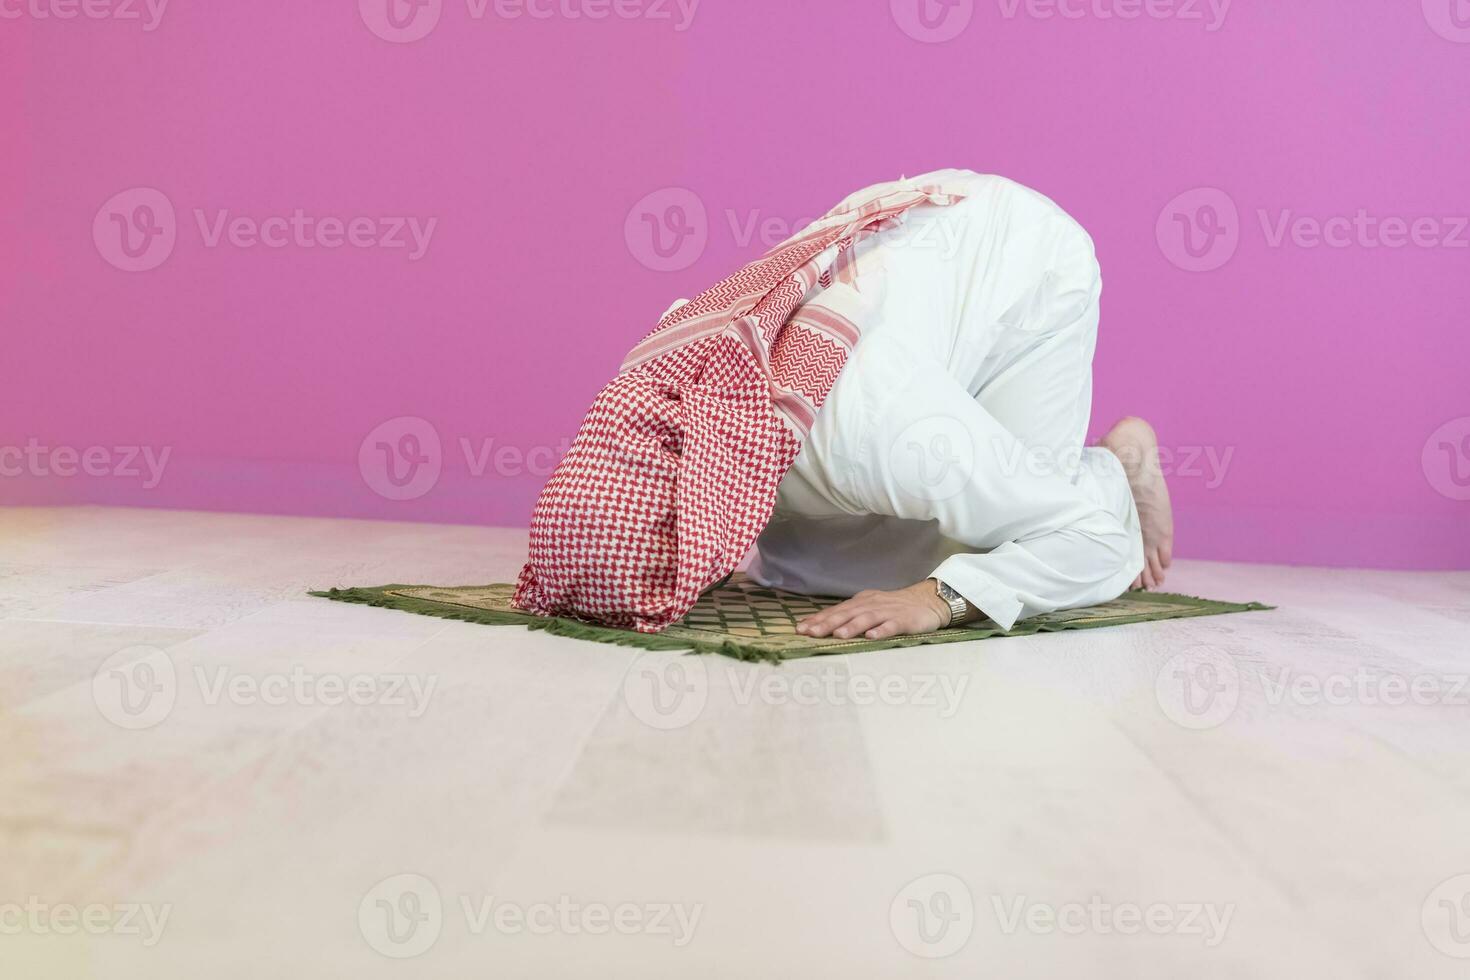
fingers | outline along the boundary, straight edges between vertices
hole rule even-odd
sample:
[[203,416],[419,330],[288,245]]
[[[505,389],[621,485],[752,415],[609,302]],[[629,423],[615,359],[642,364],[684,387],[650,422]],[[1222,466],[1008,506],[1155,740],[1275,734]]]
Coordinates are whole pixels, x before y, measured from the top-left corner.
[[940,627],[939,613],[923,591],[915,587],[891,592],[867,591],[803,619],[795,627],[799,635],[821,638],[849,639],[860,636],[870,639],[884,639],[912,633],[929,631]]
[[867,596],[859,596],[845,601],[801,621],[796,628],[799,634],[817,637],[825,637],[831,635],[834,630],[846,623],[868,605],[870,601]]
[[905,625],[905,619],[892,596],[881,593],[874,593],[865,597],[855,597],[798,622],[797,629],[798,634],[819,638],[832,637],[846,639],[862,635],[875,639],[882,639],[914,631]]
[[870,629],[865,634],[865,638],[873,640],[881,640],[891,638],[905,632],[901,624],[895,620],[888,620]]
[[888,617],[884,612],[869,608],[859,612],[847,622],[836,629],[833,635],[844,639],[856,636],[884,622]]

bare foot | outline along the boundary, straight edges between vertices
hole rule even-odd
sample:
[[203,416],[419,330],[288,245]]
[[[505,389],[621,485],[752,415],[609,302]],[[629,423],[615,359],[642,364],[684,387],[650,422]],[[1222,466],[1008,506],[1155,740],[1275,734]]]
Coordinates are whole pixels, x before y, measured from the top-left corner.
[[1125,417],[1100,442],[1120,459],[1126,472],[1140,519],[1145,557],[1145,567],[1131,588],[1155,589],[1163,584],[1166,570],[1171,566],[1174,531],[1170,497],[1159,460],[1157,436],[1151,426],[1141,418]]

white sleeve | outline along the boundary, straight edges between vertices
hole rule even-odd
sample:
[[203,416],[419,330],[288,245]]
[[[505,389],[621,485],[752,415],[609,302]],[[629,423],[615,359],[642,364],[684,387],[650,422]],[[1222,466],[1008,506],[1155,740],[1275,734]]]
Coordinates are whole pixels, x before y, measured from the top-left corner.
[[885,349],[865,352],[884,359],[884,370],[869,375],[861,433],[852,448],[852,479],[846,483],[854,505],[864,511],[906,519],[936,521],[945,536],[976,551],[947,558],[934,573],[1006,630],[1020,619],[1057,609],[1084,606],[1118,597],[1143,568],[1143,552],[1136,513],[1121,465],[1107,450],[1087,450],[1076,460],[1053,460],[1021,443],[940,366],[892,345]]

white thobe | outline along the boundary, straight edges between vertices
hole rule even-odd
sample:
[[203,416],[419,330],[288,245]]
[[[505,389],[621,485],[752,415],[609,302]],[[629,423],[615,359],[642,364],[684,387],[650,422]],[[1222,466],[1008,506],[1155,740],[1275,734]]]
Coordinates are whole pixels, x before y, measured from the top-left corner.
[[946,582],[1003,629],[1036,614],[1111,600],[1126,590],[1145,565],[1138,517],[1124,471],[1112,452],[1084,446],[1091,410],[1091,368],[1099,316],[1100,276],[1091,239],[1077,223],[1046,197],[1003,178],[949,169],[884,186],[891,188],[937,183],[966,195],[953,206],[920,205],[896,228],[858,245],[853,284],[834,283],[860,318],[861,339],[823,406],[798,459],[781,484],[774,516],[759,540],[749,573],[762,584],[802,593],[847,596],[865,589],[897,589],[932,576]]

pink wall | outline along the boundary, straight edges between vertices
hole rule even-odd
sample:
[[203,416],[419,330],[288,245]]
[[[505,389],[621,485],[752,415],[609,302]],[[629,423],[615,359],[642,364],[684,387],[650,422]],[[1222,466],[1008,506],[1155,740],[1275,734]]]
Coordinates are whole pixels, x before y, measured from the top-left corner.
[[[1047,192],[1088,227],[1098,244],[1106,281],[1096,417],[1136,412],[1157,421],[1174,461],[1184,556],[1399,567],[1470,567],[1470,175],[1470,5],[1463,0],[1228,2],[1220,0],[923,0],[844,0],[432,0],[400,29],[385,17],[385,1],[195,3],[134,0],[76,0],[0,0],[0,310],[6,367],[0,401],[0,502],[88,502],[510,524],[524,523],[546,467],[622,354],[674,297],[695,292],[851,189],[877,180],[947,165],[1003,173]],[[641,215],[682,203],[691,234],[667,260],[656,253]],[[379,441],[423,459],[402,488],[386,479]],[[1329,246],[1294,221],[1334,219]],[[134,221],[129,256],[115,221]]]

